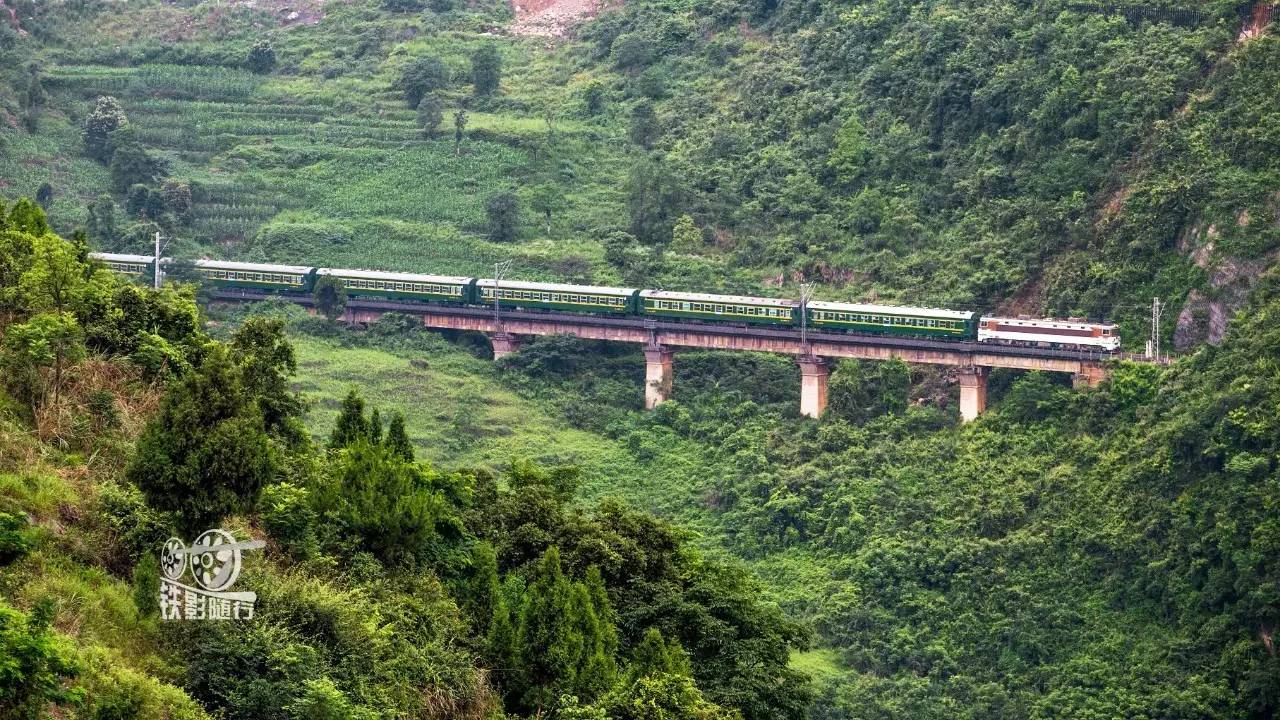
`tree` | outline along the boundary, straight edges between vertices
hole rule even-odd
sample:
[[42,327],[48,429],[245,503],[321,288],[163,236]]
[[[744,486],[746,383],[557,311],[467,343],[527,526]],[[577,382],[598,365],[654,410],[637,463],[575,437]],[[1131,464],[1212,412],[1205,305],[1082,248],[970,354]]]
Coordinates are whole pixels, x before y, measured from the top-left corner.
[[683,202],[683,194],[672,176],[657,159],[648,159],[635,165],[630,172],[625,189],[627,205],[630,217],[630,233],[642,242],[651,245],[665,245],[671,238],[672,220]]
[[413,60],[401,71],[399,86],[409,107],[416,109],[424,98],[446,88],[450,79],[450,73],[442,61],[434,56],[424,56]]
[[330,275],[321,275],[316,280],[313,292],[316,307],[325,318],[332,322],[345,313],[348,299],[347,289],[342,281]]
[[414,461],[414,450],[406,431],[404,418],[401,413],[397,412],[392,417],[384,444],[391,455],[409,462]]
[[28,198],[19,199],[10,210],[6,220],[7,226],[13,230],[37,237],[50,234],[51,230],[44,210],[37,204]]
[[498,89],[501,77],[501,59],[497,47],[492,44],[485,44],[475,51],[471,56],[472,78],[475,95],[480,96],[490,95]]
[[32,310],[49,310],[60,313],[71,308],[84,292],[87,267],[71,244],[52,234],[44,234],[32,238],[30,262],[19,282],[19,290],[24,306]]
[[671,251],[691,254],[697,252],[703,248],[703,236],[690,215],[686,214],[679,217],[673,227],[672,234]]
[[551,233],[552,215],[563,207],[563,194],[559,187],[552,183],[543,183],[533,187],[530,193],[530,205],[534,211],[543,216],[545,221],[545,229],[547,234]]
[[512,191],[504,191],[489,198],[486,204],[486,212],[488,220],[488,234],[490,239],[495,242],[509,242],[515,239],[518,231],[519,219],[519,207],[517,195]]
[[830,380],[828,409],[832,415],[858,425],[886,413],[900,413],[906,410],[910,385],[910,371],[908,366],[899,359],[877,363],[865,363],[855,360],[845,360],[840,362]]
[[59,638],[52,628],[54,605],[50,599],[42,599],[27,616],[0,601],[0,657],[5,659],[0,678],[0,716],[17,720],[34,720],[48,716],[50,703],[75,704],[82,700],[83,691],[67,688],[67,682],[77,676],[81,669],[69,644]]
[[123,192],[135,185],[154,185],[166,174],[168,166],[164,160],[154,157],[136,142],[128,142],[117,147],[111,158],[110,171],[113,186],[119,191]]
[[838,178],[844,182],[851,182],[863,171],[867,158],[867,144],[866,129],[856,115],[850,115],[836,132],[835,143],[828,158],[828,165],[835,171]]
[[[0,364],[6,371],[7,381],[30,405],[33,412],[45,405],[47,397],[52,393],[52,405],[58,406],[65,367],[84,358],[85,352],[83,332],[73,315],[65,312],[46,312],[35,315],[26,323],[11,325],[4,336]],[[46,381],[43,377],[45,370],[51,370],[52,377]]]
[[616,630],[612,625],[611,611],[597,570],[595,579],[586,583],[572,582],[563,575],[558,548],[552,546],[544,552],[524,593],[517,623],[514,661],[518,676],[517,686],[521,705],[530,710],[552,708],[561,694],[568,693],[590,700],[598,696],[612,684],[615,673],[613,654],[616,647]]
[[112,134],[127,124],[128,120],[119,102],[112,96],[101,96],[97,100],[94,108],[86,118],[82,136],[85,147],[86,155],[105,164],[111,160],[114,148],[110,140]]
[[245,67],[255,74],[268,74],[275,69],[277,62],[276,55],[273,48],[267,40],[260,40],[253,45],[246,58]]
[[233,357],[239,366],[244,391],[256,402],[266,430],[276,436],[294,443],[301,442],[306,434],[299,423],[303,410],[303,401],[289,388],[289,379],[297,370],[294,348],[285,336],[283,320],[255,317],[247,320],[233,333],[229,346]]
[[192,220],[193,196],[189,182],[173,179],[166,179],[162,187],[160,193],[163,199],[165,208],[183,223],[188,223]]
[[104,194],[88,204],[87,209],[86,231],[89,237],[100,247],[109,249],[114,248],[118,240],[119,234],[117,227],[117,207],[109,195]]
[[657,117],[651,102],[643,101],[633,107],[631,114],[628,135],[632,142],[648,150],[657,138],[660,130]]
[[329,441],[329,448],[341,448],[349,446],[360,440],[366,440],[370,437],[369,425],[364,413],[364,401],[353,388],[343,400],[342,407]]
[[443,119],[443,104],[434,94],[424,96],[417,105],[417,121],[426,137],[431,137],[438,129]]
[[259,491],[276,473],[276,460],[254,396],[246,390],[239,370],[225,346],[211,345],[201,366],[171,387],[162,400],[159,412],[146,426],[125,475],[144,492],[153,508],[176,512],[187,531],[205,527],[228,514],[254,506]]
[[54,189],[50,183],[46,182],[39,186],[35,195],[35,202],[47,211],[53,200],[54,194]]
[[364,550],[391,561],[440,558],[463,537],[463,527],[457,513],[464,501],[465,492],[460,476],[439,474],[425,467],[393,457],[363,436],[347,446],[331,466],[329,478],[319,494],[318,503],[324,517],[339,523]]
[[471,556],[471,574],[467,581],[461,605],[463,610],[470,619],[475,633],[481,636],[486,636],[500,598],[501,591],[496,552],[491,543],[480,541],[473,546]]
[[160,193],[143,184],[134,184],[129,188],[126,200],[126,212],[130,217],[141,220],[152,220],[157,221],[161,219],[165,211],[165,205],[163,197]]
[[465,129],[467,124],[467,114],[465,109],[460,108],[455,111],[453,118],[454,126],[455,154],[461,155],[461,145],[464,138]]
[[369,439],[372,444],[377,445],[381,445],[383,436],[383,425],[379,409],[375,407],[372,411],[369,420]]
[[586,88],[583,93],[584,106],[588,116],[596,116],[603,112],[606,92],[604,84],[599,81],[592,81]]

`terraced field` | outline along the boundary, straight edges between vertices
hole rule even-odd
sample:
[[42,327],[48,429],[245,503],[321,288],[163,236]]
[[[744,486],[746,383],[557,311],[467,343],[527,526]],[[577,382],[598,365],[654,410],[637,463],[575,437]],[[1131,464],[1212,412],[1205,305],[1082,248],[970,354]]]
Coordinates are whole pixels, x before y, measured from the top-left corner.
[[[476,274],[486,272],[497,260],[515,257],[521,277],[612,280],[597,237],[622,217],[618,178],[624,172],[627,145],[600,126],[575,117],[569,104],[573,90],[528,81],[527,68],[516,67],[507,78],[510,97],[468,112],[464,141],[454,142],[453,109],[470,101],[463,89],[445,95],[445,120],[433,135],[425,134],[398,91],[391,87],[394,69],[365,78],[322,79],[303,75],[257,75],[242,69],[151,64],[127,67],[90,64],[67,64],[48,67],[45,84],[54,106],[63,110],[45,123],[57,129],[58,145],[77,145],[80,123],[100,95],[117,97],[143,145],[170,162],[171,176],[192,183],[192,221],[183,231],[206,254],[287,262]],[[522,194],[539,182],[565,183],[565,211],[547,228],[526,209],[526,232],[519,246],[498,246],[485,239],[487,198],[510,188]],[[86,176],[56,188],[55,224],[82,223],[85,205],[101,193],[106,171],[86,159],[75,168]],[[464,39],[452,38],[446,50],[460,66],[466,59]],[[426,52],[420,40],[407,52]]]

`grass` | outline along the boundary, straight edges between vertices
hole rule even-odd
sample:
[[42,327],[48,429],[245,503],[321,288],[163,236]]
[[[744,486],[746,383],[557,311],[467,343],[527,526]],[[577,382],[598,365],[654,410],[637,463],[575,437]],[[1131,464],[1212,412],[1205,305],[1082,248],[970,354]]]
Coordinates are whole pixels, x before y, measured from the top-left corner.
[[[612,496],[688,525],[697,531],[710,530],[701,497],[710,480],[701,471],[696,444],[678,440],[662,446],[631,447],[630,443],[573,427],[547,404],[521,395],[505,383],[501,369],[443,341],[430,351],[414,353],[348,346],[333,340],[294,335],[299,367],[296,388],[313,401],[305,421],[314,438],[323,443],[334,425],[342,397],[353,387],[386,418],[396,411],[405,414],[407,430],[420,458],[441,467],[484,467],[500,471],[514,459],[528,458],[546,465],[573,464],[582,468],[581,496],[587,501]],[[636,377],[636,395],[643,392],[643,377]]]

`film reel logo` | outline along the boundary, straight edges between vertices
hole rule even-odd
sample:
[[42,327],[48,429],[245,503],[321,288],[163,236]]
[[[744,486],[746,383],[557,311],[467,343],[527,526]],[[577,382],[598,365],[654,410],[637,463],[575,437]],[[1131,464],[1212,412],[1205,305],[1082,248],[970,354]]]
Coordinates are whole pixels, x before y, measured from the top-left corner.
[[[263,541],[237,541],[231,533],[219,528],[204,531],[190,547],[177,537],[172,537],[164,544],[160,558],[162,620],[227,619],[252,619],[257,594],[250,592],[229,592],[241,572],[243,551],[263,548]],[[189,570],[194,585],[187,585],[183,581]]]

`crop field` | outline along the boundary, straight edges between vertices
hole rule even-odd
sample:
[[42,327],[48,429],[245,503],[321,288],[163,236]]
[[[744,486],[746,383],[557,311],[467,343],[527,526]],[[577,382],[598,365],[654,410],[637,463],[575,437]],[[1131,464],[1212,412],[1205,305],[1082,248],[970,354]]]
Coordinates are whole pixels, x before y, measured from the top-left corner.
[[[515,258],[517,276],[533,279],[614,280],[597,239],[603,228],[617,227],[623,214],[620,181],[626,171],[627,144],[617,129],[584,120],[573,103],[582,78],[561,77],[551,84],[535,81],[544,56],[507,45],[510,73],[503,78],[508,98],[498,105],[468,111],[466,138],[456,145],[452,125],[453,107],[446,108],[444,121],[433,137],[425,134],[391,82],[407,54],[436,54],[462,78],[477,40],[473,33],[450,32],[408,42],[372,77],[322,79],[308,75],[258,75],[236,68],[144,64],[132,67],[86,64],[53,65],[44,83],[58,106],[73,110],[54,120],[59,126],[58,145],[78,146],[80,121],[101,94],[117,97],[142,144],[171,162],[171,176],[192,182],[194,205],[186,232],[211,255],[324,265],[475,274],[484,274],[499,260]],[[486,240],[485,202],[494,194],[547,182],[564,185],[564,208],[549,221],[524,208],[524,238],[516,245],[501,246]],[[52,216],[63,226],[83,222],[83,206],[100,194],[106,170],[85,159],[75,164],[88,176],[59,190]],[[448,106],[466,101],[461,88],[443,96]],[[21,169],[0,168],[5,178],[26,179]],[[39,150],[22,148],[29,163]]]

